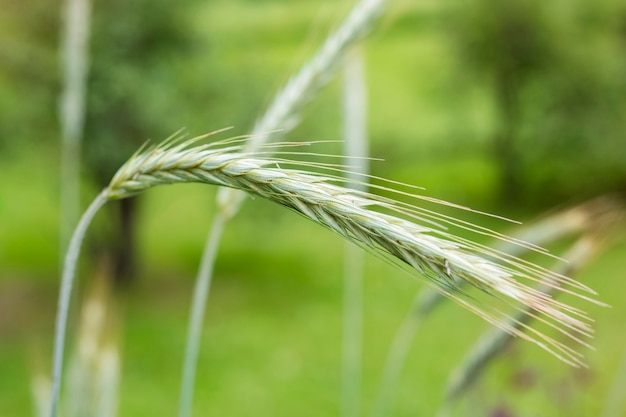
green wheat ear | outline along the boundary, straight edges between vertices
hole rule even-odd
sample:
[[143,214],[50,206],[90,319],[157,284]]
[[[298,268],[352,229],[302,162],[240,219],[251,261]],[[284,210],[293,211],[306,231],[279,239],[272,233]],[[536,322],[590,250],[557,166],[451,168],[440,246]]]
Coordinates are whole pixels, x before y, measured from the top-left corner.
[[[591,336],[592,330],[583,312],[558,301],[522,283],[521,279],[551,283],[566,292],[574,292],[562,286],[568,284],[579,290],[594,293],[590,289],[568,278],[521,260],[498,253],[433,227],[413,222],[406,218],[422,219],[426,216],[423,209],[338,185],[338,177],[328,174],[313,173],[297,168],[308,164],[277,158],[266,158],[262,146],[258,151],[246,152],[245,145],[232,140],[205,145],[192,146],[199,138],[184,142],[170,141],[165,145],[157,146],[135,155],[117,172],[106,191],[107,199],[124,198],[144,191],[157,185],[190,182],[198,182],[228,187],[262,197],[280,204],[337,233],[352,242],[383,256],[390,257],[423,276],[441,292],[453,298],[463,306],[515,335],[533,341],[571,364],[581,364],[578,355],[571,348],[531,329],[530,335],[507,323],[505,316],[495,311],[488,312],[458,289],[458,282],[468,283],[484,292],[508,301],[524,309],[528,308],[543,321],[571,338],[586,345],[580,335]],[[483,255],[501,260],[499,264],[485,259]],[[439,221],[455,222],[449,218],[440,215]],[[316,168],[334,168],[317,164]],[[430,218],[438,216],[429,212]]]
[[[573,293],[584,299],[602,304],[563,286],[568,285],[580,291],[594,293],[590,289],[568,278],[551,272],[533,264],[499,253],[431,226],[434,220],[459,225],[457,220],[387,198],[337,185],[346,179],[330,174],[314,173],[300,168],[325,169],[329,172],[338,171],[337,165],[290,161],[277,157],[267,158],[264,146],[248,153],[242,139],[232,139],[221,142],[194,146],[201,137],[183,141],[174,137],[162,144],[136,153],[120,168],[111,181],[86,212],[75,232],[65,262],[59,306],[55,344],[54,378],[52,416],[56,415],[56,400],[59,391],[66,318],[75,267],[82,239],[91,220],[100,207],[109,200],[121,199],[140,193],[158,185],[195,182],[228,187],[268,199],[292,210],[314,222],[331,230],[353,243],[392,260],[423,277],[440,291],[471,311],[508,332],[537,344],[567,363],[577,366],[582,364],[579,353],[565,344],[525,325],[513,326],[507,320],[507,315],[488,305],[482,306],[458,288],[458,282],[465,282],[497,298],[505,300],[581,344],[589,346],[581,337],[592,335],[592,329],[584,312],[554,299],[519,281],[523,279],[549,283],[562,291]],[[487,260],[486,256],[500,260],[500,264]],[[389,187],[373,187],[390,191]],[[485,233],[484,229],[477,228],[476,232]],[[462,222],[462,227],[469,228],[468,224]]]

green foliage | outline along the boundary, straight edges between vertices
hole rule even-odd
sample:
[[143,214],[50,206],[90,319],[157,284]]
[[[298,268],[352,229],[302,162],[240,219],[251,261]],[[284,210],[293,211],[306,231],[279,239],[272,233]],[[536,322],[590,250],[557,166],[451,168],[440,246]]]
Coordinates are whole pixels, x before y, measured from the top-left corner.
[[553,204],[564,199],[581,198],[622,187],[626,180],[626,165],[624,161],[626,138],[622,130],[625,120],[626,70],[624,26],[626,11],[620,2],[610,0],[591,6],[583,2],[560,2],[556,4],[532,1],[513,0],[505,2],[483,0],[473,3],[455,4],[452,9],[454,26],[452,40],[458,54],[459,69],[470,70],[469,82],[486,82],[492,91],[492,99],[499,115],[492,140],[495,161],[500,169],[502,197],[526,201],[533,200],[543,205]]
[[0,0],[0,82],[0,151],[8,151],[13,146],[22,146],[24,140],[37,144],[56,135],[57,125],[57,115],[55,108],[57,98],[55,89],[58,84],[57,36],[58,30],[57,12],[49,0],[35,0],[27,2],[16,2],[9,0]]
[[166,133],[178,129],[180,121],[171,118],[171,107],[183,108],[190,112],[190,103],[184,99],[182,84],[176,74],[176,61],[189,59],[193,40],[186,28],[183,11],[189,7],[190,1],[178,2],[176,7],[172,7],[170,2],[159,0],[153,1],[134,0],[124,1],[96,2],[94,6],[91,42],[91,63],[88,87],[87,116],[84,147],[87,167],[103,185],[134,150],[151,136],[163,137]]
[[583,197],[611,190],[618,190],[626,184],[626,136],[623,130],[626,120],[626,57],[626,37],[620,22],[626,21],[626,9],[616,2],[587,15],[582,13],[573,15],[561,25],[558,39],[571,39],[568,43],[559,42],[559,59],[527,90],[525,124],[522,135],[523,159],[526,171],[529,191],[533,194],[539,193],[541,188],[553,190],[549,200],[553,202],[573,196]]

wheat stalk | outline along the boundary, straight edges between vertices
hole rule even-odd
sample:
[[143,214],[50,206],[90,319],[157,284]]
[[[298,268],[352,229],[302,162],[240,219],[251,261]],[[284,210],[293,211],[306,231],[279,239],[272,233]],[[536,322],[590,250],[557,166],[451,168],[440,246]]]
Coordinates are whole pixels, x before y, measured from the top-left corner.
[[[353,245],[346,243],[344,258],[344,284],[342,344],[342,360],[340,410],[340,417],[356,417],[360,415],[362,360],[363,314],[363,293],[364,257],[362,251]],[[365,184],[351,184],[350,180],[355,181],[368,172],[367,107],[367,88],[363,48],[355,47],[347,54],[344,66],[342,116],[343,114],[344,150],[347,164],[353,164],[354,174],[348,176],[348,186],[363,191],[367,188]]]
[[57,315],[55,321],[55,334],[53,359],[51,403],[49,411],[51,417],[57,417],[58,405],[62,378],[64,349],[68,313],[70,302],[76,267],[81,245],[89,225],[99,210],[107,201],[106,190],[103,190],[90,205],[81,218],[70,240],[64,262],[58,304]]
[[64,24],[62,29],[60,50],[63,75],[63,87],[59,99],[59,114],[62,140],[61,159],[60,208],[60,241],[61,253],[65,249],[74,224],[79,214],[79,200],[80,152],[85,114],[86,81],[88,72],[89,46],[88,48],[91,8],[90,0],[66,0],[63,15]]

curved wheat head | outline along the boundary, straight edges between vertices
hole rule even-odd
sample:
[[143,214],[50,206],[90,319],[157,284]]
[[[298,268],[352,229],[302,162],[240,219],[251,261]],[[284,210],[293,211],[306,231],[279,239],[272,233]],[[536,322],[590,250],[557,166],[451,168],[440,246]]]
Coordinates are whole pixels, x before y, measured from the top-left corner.
[[[120,168],[105,191],[106,199],[121,199],[144,191],[157,185],[190,182],[199,182],[233,188],[274,201],[337,233],[346,239],[375,253],[395,260],[424,277],[441,292],[490,322],[515,335],[535,343],[572,365],[582,364],[579,353],[565,344],[522,324],[522,331],[511,325],[507,315],[488,305],[481,305],[459,288],[459,282],[466,282],[486,293],[507,301],[519,308],[530,308],[528,314],[551,326],[578,343],[588,346],[584,339],[592,334],[590,322],[583,311],[562,303],[522,282],[541,282],[599,304],[580,292],[594,292],[579,283],[530,263],[494,251],[451,234],[433,224],[435,220],[473,228],[466,223],[410,205],[337,185],[343,179],[331,174],[338,169],[335,165],[310,164],[277,158],[264,158],[265,149],[247,152],[241,142],[235,139],[206,145],[193,146],[198,138],[182,143],[175,139],[136,154]],[[301,168],[308,165],[327,170],[328,174],[309,172]],[[488,233],[483,229],[473,227],[478,233]]]

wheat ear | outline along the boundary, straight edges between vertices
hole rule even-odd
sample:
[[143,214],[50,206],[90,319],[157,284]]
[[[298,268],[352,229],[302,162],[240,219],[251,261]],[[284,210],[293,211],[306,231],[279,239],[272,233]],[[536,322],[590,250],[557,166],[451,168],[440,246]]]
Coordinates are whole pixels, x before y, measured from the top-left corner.
[[[284,168],[290,162],[282,159],[264,159],[263,153],[243,152],[243,146],[232,144],[189,147],[190,142],[162,145],[134,156],[117,172],[106,191],[107,199],[125,198],[157,185],[187,182],[199,182],[233,188],[274,201],[332,230],[355,244],[392,257],[423,275],[443,293],[453,298],[462,305],[512,334],[534,342],[563,360],[574,365],[581,363],[578,353],[564,344],[536,331],[529,335],[502,319],[503,315],[496,310],[490,312],[484,311],[462,292],[457,291],[457,281],[468,283],[484,292],[506,300],[522,309],[528,308],[543,321],[580,343],[586,344],[579,336],[591,336],[592,329],[584,312],[555,300],[545,294],[522,283],[519,279],[552,283],[562,291],[573,292],[561,286],[566,283],[592,293],[590,289],[568,278],[514,258],[490,252],[485,248],[437,229],[414,223],[401,217],[372,210],[376,207],[407,215],[421,213],[417,207],[414,211],[404,205],[394,204],[391,200],[336,185],[337,177]],[[485,259],[479,255],[496,256],[501,265]],[[576,293],[579,297],[594,301],[583,295]]]

